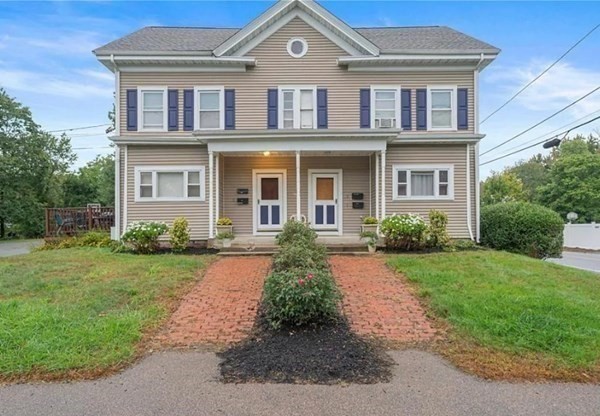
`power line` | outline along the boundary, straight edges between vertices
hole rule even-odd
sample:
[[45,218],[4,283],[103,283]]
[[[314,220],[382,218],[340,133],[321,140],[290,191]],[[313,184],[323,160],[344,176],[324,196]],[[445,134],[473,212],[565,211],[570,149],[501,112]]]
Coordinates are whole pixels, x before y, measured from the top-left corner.
[[512,101],[526,89],[540,78],[559,62],[576,47],[599,27],[600,27],[600,24],[598,24],[572,46],[555,61],[537,76],[522,88],[503,104],[495,110],[479,123],[482,124],[491,117],[498,112]]
[[571,103],[549,116],[532,126],[514,136],[509,139],[486,151],[480,154],[480,157],[498,148],[530,131],[552,118],[566,110],[589,96],[599,90],[600,86],[599,86],[594,89],[586,94],[575,101]]
[[531,148],[543,143],[547,142],[563,134],[567,135],[571,131],[600,119],[600,115],[588,121],[583,123],[582,123],[567,130],[555,135],[551,137],[535,143],[515,151],[496,158],[482,163],[479,165],[482,166],[493,162],[507,157]]
[[72,150],[90,150],[105,149],[109,149],[112,147],[108,146],[104,146],[102,147],[84,147],[72,148]]
[[106,123],[104,124],[78,127],[65,129],[61,129],[49,131],[46,133],[51,133],[64,132],[71,131],[88,129],[102,127],[111,125],[110,123]]

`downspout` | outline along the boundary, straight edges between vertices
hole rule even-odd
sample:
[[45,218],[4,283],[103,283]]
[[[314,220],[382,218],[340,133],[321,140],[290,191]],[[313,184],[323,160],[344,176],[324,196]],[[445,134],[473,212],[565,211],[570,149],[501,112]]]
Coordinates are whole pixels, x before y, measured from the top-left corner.
[[[480,242],[480,209],[481,205],[480,196],[480,180],[479,147],[479,141],[475,146],[474,150],[475,154],[475,213],[476,231],[475,229],[476,242]],[[474,72],[474,123],[475,133],[479,134],[480,130],[479,119],[479,73],[480,67],[484,59],[483,52]]]
[[[115,205],[114,209],[115,227],[116,231],[115,236],[116,240],[120,242],[121,234],[121,202],[120,198],[121,194],[121,177],[120,173],[121,167],[121,162],[120,147],[116,144],[115,149]],[[115,103],[115,128],[114,132],[117,137],[120,133],[119,123],[120,119],[119,105],[120,93],[119,95],[120,83],[120,72],[114,60],[114,55],[111,53],[111,61],[115,76],[115,93],[114,97]]]
[[472,227],[471,199],[471,174],[470,170],[471,168],[470,157],[471,145],[467,143],[466,147],[467,151],[466,152],[466,176],[467,184],[466,182],[467,194],[467,201],[466,199],[467,207],[467,226],[469,233],[470,239],[474,240],[473,232]]

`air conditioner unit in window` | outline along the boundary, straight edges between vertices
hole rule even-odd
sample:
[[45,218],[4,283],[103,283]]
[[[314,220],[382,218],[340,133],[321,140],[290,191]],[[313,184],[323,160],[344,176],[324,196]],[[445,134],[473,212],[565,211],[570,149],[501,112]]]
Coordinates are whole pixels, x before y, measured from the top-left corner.
[[394,118],[376,118],[375,121],[375,127],[380,128],[394,128],[396,125],[396,119]]

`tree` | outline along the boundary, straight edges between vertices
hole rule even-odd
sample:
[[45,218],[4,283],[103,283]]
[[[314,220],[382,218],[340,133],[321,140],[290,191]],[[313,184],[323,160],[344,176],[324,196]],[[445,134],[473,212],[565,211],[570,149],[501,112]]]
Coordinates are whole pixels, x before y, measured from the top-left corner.
[[502,172],[492,172],[490,176],[482,183],[482,195],[481,199],[482,205],[490,205],[505,202],[511,202],[526,201],[526,193],[525,193],[522,181],[513,173],[506,170]]
[[74,207],[85,206],[89,203],[98,203],[104,206],[110,206],[114,205],[114,194],[115,168],[114,155],[98,156],[76,172],[67,174],[64,180],[63,189],[64,194],[63,199],[66,206]]
[[30,110],[15,100],[0,88],[0,238],[6,235],[7,224],[11,224],[11,232],[26,236],[36,236],[41,234],[43,230],[44,214],[43,210],[44,206],[59,204],[61,195],[59,178],[76,158],[72,151],[69,138],[65,135],[58,137],[43,131],[34,121]]
[[519,162],[506,170],[511,173],[521,180],[525,194],[526,200],[533,203],[539,203],[540,199],[539,192],[540,187],[547,184],[549,180],[549,165],[550,157],[537,154],[528,160]]

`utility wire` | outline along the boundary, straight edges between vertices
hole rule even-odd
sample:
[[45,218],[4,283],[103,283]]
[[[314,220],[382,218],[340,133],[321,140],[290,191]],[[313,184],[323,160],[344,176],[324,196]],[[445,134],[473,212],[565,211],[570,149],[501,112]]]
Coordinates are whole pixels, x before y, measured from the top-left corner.
[[108,146],[103,146],[101,147],[84,147],[72,148],[72,150],[88,150],[105,149],[109,149],[112,147]]
[[573,45],[565,52],[555,61],[543,71],[527,84],[523,87],[508,100],[481,121],[480,124],[482,124],[506,106],[531,85],[535,82],[551,69],[584,40],[592,34],[600,25],[600,23],[593,28]]
[[482,156],[506,144],[528,132],[532,130],[545,122],[559,114],[581,101],[586,98],[600,89],[600,85],[594,89],[586,94],[575,101],[571,103],[549,116],[532,126],[528,128],[507,140],[480,154]]
[[110,123],[106,123],[104,124],[78,127],[65,129],[61,129],[49,131],[46,133],[51,133],[64,132],[71,131],[88,129],[102,127],[111,125]]
[[535,143],[515,151],[496,158],[482,163],[479,165],[482,166],[515,154],[549,141],[563,134],[566,136],[571,131],[600,119],[600,115],[588,121],[583,123],[582,123],[567,130],[555,135],[551,137]]

